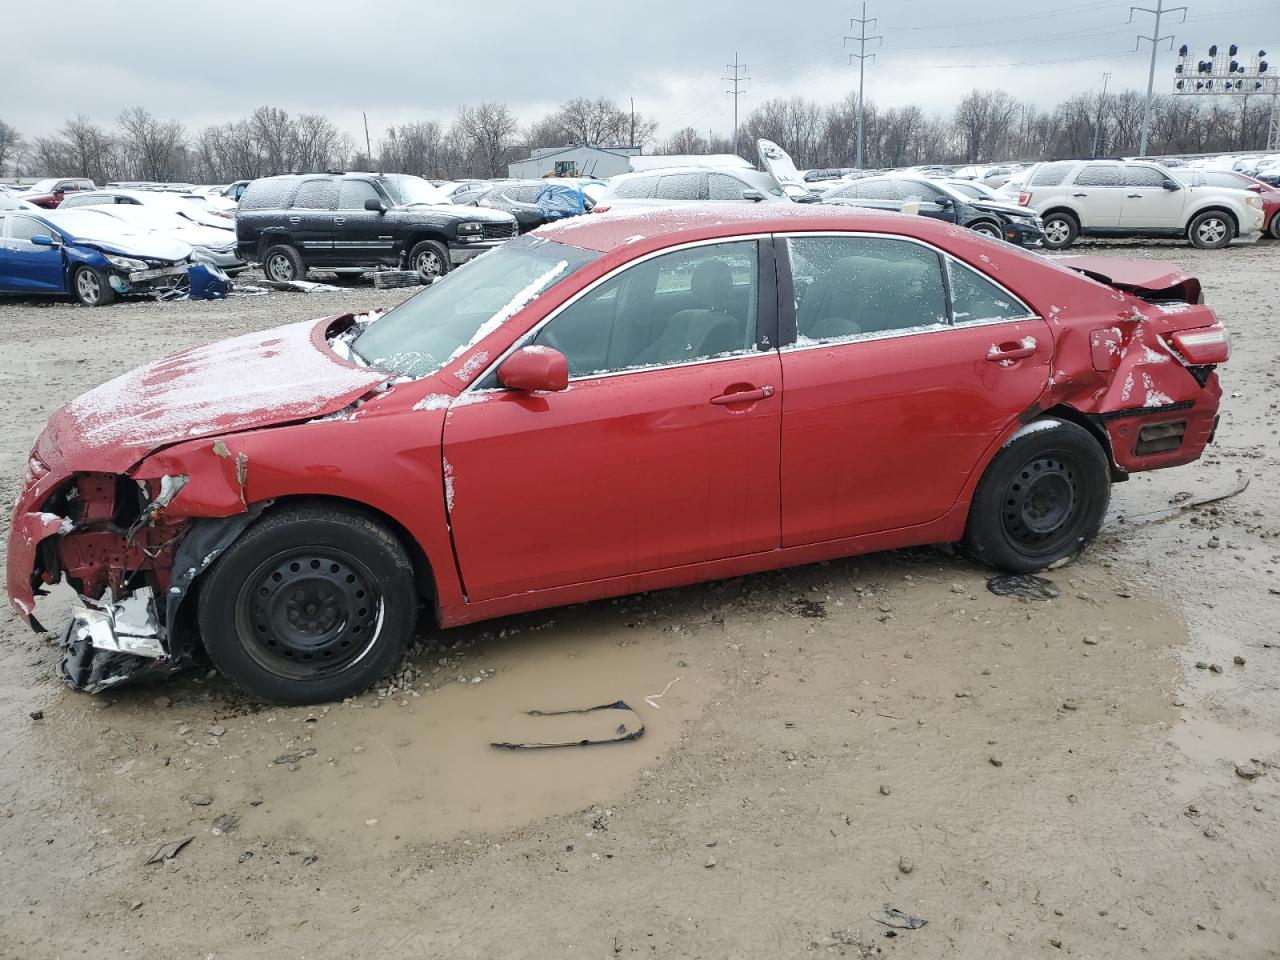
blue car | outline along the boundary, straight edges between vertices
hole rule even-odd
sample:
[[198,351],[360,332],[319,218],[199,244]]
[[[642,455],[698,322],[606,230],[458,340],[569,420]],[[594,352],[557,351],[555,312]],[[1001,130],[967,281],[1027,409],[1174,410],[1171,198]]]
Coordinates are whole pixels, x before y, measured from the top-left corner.
[[72,296],[85,306],[102,306],[122,295],[159,292],[185,284],[193,250],[189,244],[160,233],[147,231],[89,211],[10,211],[0,211],[0,294],[46,294]]

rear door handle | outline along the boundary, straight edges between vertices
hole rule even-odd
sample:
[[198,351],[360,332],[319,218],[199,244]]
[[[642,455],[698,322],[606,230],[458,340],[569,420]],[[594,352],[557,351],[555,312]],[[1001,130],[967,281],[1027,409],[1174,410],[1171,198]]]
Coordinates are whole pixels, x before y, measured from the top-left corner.
[[1137,193],[1126,194],[1126,198],[1140,198],[1144,195]]
[[986,356],[986,360],[990,362],[1009,362],[1030,357],[1036,352],[1037,344],[1034,338],[1028,337],[1021,340],[991,346]]
[[336,225],[340,225],[346,223],[346,217],[335,217],[332,222]]
[[301,219],[300,216],[291,216],[288,218],[290,223],[295,224],[299,224]]
[[757,402],[771,397],[775,391],[772,386],[767,385],[762,387],[740,391],[725,393],[711,398],[710,403],[717,405],[724,405]]
[[1072,197],[1081,198],[1089,196],[1084,192],[1078,192],[1071,194]]

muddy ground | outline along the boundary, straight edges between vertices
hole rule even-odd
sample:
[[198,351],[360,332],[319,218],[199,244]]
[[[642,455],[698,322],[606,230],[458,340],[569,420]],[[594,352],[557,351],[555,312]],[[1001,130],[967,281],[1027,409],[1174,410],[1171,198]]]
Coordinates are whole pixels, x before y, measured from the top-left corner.
[[[1276,432],[1280,244],[1213,252],[1178,245],[1126,246],[1124,254],[1174,259],[1198,275],[1235,338],[1218,441],[1201,463],[1117,485],[1104,537],[1081,561],[1053,573],[1062,596],[1031,604],[989,594],[983,569],[931,549],[892,553],[514,618],[424,639],[393,686],[328,708],[276,709],[253,704],[204,672],[96,697],[66,691],[56,677],[54,646],[0,612],[0,957],[42,958],[619,957],[1280,957],[1280,527]],[[31,439],[56,406],[128,367],[188,344],[316,315],[392,303],[404,294],[358,286],[344,294],[102,308],[0,302],[0,403],[9,414],[0,442],[1,536]],[[635,742],[556,752],[498,752],[487,743],[527,729],[520,711],[592,706],[624,699],[647,728]],[[929,921],[919,930],[895,930],[871,918],[888,905]],[[163,844],[190,838],[171,861],[143,865]],[[1247,478],[1247,491],[1209,507],[1186,504],[1234,489]]]

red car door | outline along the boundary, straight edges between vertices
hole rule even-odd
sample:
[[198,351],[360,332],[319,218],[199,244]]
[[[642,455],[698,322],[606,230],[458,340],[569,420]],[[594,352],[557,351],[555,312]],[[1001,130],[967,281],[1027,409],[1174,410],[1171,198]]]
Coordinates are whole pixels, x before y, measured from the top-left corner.
[[462,579],[472,601],[742,555],[779,547],[779,453],[781,365],[773,334],[762,340],[761,323],[776,325],[776,291],[770,242],[747,241],[697,245],[652,257],[612,275],[568,303],[525,340],[563,351],[570,364],[570,385],[564,392],[531,394],[501,389],[491,373],[450,410],[443,435],[449,518]]
[[[966,482],[992,441],[1040,396],[1049,376],[1053,345],[1048,324],[1009,292],[931,247],[907,239],[863,236],[810,236],[788,240],[795,304],[796,343],[783,348],[782,488],[783,546],[792,546],[912,526],[938,519],[954,505]],[[943,270],[950,276],[950,302]]]

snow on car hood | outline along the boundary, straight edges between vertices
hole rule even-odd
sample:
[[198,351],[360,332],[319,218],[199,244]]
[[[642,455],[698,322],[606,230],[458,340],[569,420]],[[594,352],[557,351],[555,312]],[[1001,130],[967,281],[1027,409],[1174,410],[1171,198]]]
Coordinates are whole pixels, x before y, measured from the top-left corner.
[[306,321],[187,349],[127,373],[92,390],[55,412],[37,444],[37,452],[48,465],[72,471],[126,472],[143,457],[161,447],[189,439],[275,425],[335,413],[389,379],[389,374],[344,363],[329,350],[324,334],[336,321],[331,317],[316,321]]
[[126,256],[158,259],[170,261],[183,261],[191,255],[191,246],[184,241],[106,216],[89,211],[72,209],[65,211],[55,210],[42,213],[42,217],[57,228],[69,243],[89,245],[107,252]]

